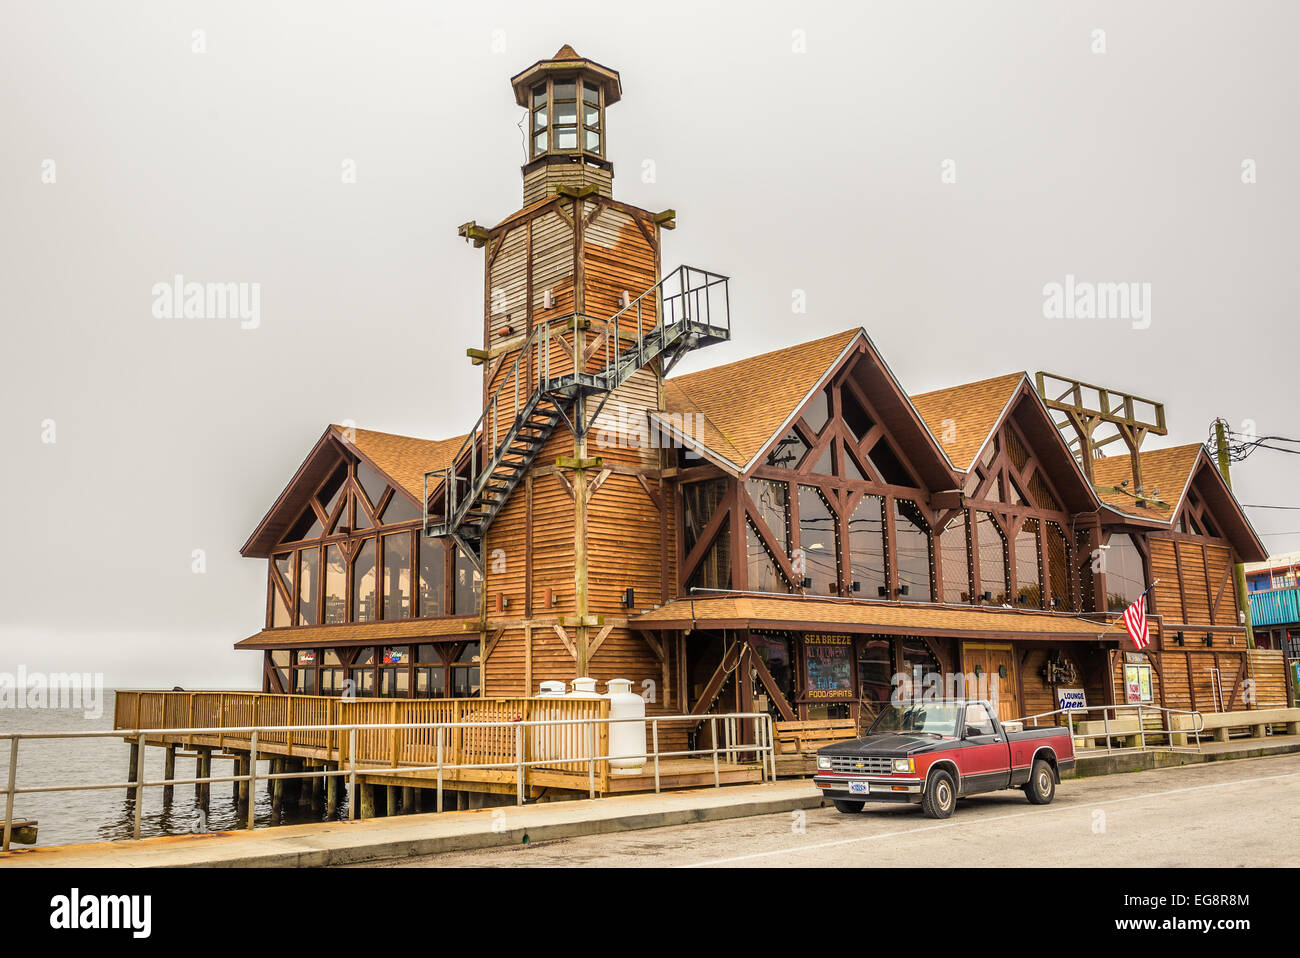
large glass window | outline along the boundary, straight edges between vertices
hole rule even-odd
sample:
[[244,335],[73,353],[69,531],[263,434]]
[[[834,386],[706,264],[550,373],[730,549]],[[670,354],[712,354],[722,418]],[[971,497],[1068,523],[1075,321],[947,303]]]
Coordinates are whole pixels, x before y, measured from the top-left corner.
[[320,695],[341,695],[344,690],[345,671],[342,667],[342,661],[336,649],[324,649],[322,654],[321,665],[319,672],[319,681]]
[[299,550],[298,584],[299,594],[299,625],[318,625],[317,610],[317,596],[319,589],[318,573],[319,565],[319,548],[312,548]]
[[379,668],[379,696],[387,698],[410,698],[410,648],[406,646],[382,647]]
[[1017,604],[1038,608],[1042,606],[1042,588],[1040,574],[1039,551],[1039,523],[1037,519],[1027,518],[1022,522],[1015,539],[1016,569],[1016,600]]
[[728,589],[732,588],[729,517],[722,521],[717,535],[689,579],[688,588],[721,589]]
[[1123,611],[1142,594],[1146,587],[1142,557],[1129,534],[1112,534],[1103,553],[1103,566],[1109,611]]
[[441,698],[447,696],[446,683],[446,668],[436,645],[430,644],[416,646],[414,675],[415,679],[415,696],[423,698]]
[[359,543],[353,560],[352,615],[354,621],[371,621],[377,618],[376,595],[376,547],[374,538],[366,538]]
[[685,553],[690,554],[725,496],[727,485],[726,480],[718,479],[699,482],[689,483],[682,486],[684,537],[683,541]]
[[1057,523],[1048,521],[1046,533],[1047,549],[1046,564],[1048,581],[1051,593],[1052,607],[1060,611],[1075,611],[1073,593],[1070,587],[1067,542],[1065,534]]
[[793,428],[770,449],[765,459],[765,464],[770,467],[795,469],[809,449],[808,445]]
[[328,624],[346,623],[346,562],[340,546],[336,542],[326,546],[325,557],[325,579],[324,616],[323,621]]
[[358,461],[356,465],[356,477],[370,504],[372,512],[377,508],[381,497],[388,485],[381,476],[364,462]]
[[480,696],[480,644],[476,641],[466,643],[464,649],[454,662],[452,668],[452,696],[456,698],[476,697]]
[[358,697],[373,696],[375,688],[375,666],[374,649],[370,647],[362,647],[349,670],[349,678],[352,683],[352,693]]
[[[750,644],[771,676],[777,688],[786,699],[788,703],[794,700],[794,674],[791,636],[787,633],[777,633],[755,632],[750,635]],[[775,715],[780,713],[773,707],[770,712]]]
[[839,593],[839,533],[837,519],[825,497],[817,487],[800,485],[798,489],[800,544],[804,566],[803,575],[812,582],[807,586],[813,594],[831,595]]
[[909,474],[886,440],[881,438],[872,448],[868,455],[871,465],[884,483],[892,485],[910,487],[915,485]]
[[601,132],[600,89],[591,83],[583,83],[582,119],[584,131],[583,140],[583,147],[587,152],[602,153]]
[[748,588],[755,591],[766,592],[782,592],[789,591],[789,586],[774,557],[764,541],[760,536],[751,520],[745,520],[746,536],[748,579]]
[[964,512],[949,520],[940,535],[940,548],[942,567],[943,594],[941,599],[947,603],[968,603],[970,599],[969,570],[969,548],[966,516]]
[[888,578],[884,510],[884,500],[882,496],[866,495],[859,501],[849,520],[848,527],[851,580],[859,584],[857,591],[864,597],[875,598],[886,595]]
[[418,544],[420,564],[420,597],[419,616],[440,616],[445,614],[445,588],[446,554],[443,540],[419,536]]
[[454,607],[456,615],[471,614],[477,612],[477,598],[481,581],[481,574],[475,567],[471,558],[463,549],[457,548],[456,554],[454,592]]
[[410,562],[411,534],[407,532],[383,535],[383,572],[384,578],[383,601],[383,618],[388,619],[407,618],[410,613]]
[[931,539],[929,525],[920,508],[911,500],[895,499],[895,514],[896,556],[900,597],[907,601],[930,602],[932,597],[931,576]]
[[864,717],[867,721],[873,720],[880,706],[888,702],[891,694],[894,669],[891,642],[886,638],[872,638],[861,641],[858,654],[858,672],[859,698],[868,715]]
[[786,483],[760,479],[747,480],[746,488],[757,509],[759,515],[775,539],[782,547],[788,556],[789,550],[789,487]]
[[975,514],[976,539],[979,557],[979,589],[981,601],[997,605],[1005,604],[1007,599],[1007,548],[1005,538],[991,513],[981,511]]

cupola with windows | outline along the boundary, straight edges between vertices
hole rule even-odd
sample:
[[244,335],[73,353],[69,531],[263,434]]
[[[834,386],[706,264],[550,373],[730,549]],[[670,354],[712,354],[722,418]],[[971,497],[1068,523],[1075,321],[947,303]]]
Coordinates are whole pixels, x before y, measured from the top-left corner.
[[552,195],[556,186],[582,187],[592,185],[601,196],[612,196],[613,167],[607,158],[605,111],[622,97],[618,72],[582,57],[566,43],[552,58],[535,63],[511,79],[517,103],[526,109],[527,161],[523,167],[525,206]]

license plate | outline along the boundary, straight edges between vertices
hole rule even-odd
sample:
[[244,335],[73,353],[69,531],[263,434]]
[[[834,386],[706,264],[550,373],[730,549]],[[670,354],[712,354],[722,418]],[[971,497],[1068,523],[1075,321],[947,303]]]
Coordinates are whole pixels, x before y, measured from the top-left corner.
[[849,782],[849,794],[864,795],[869,794],[869,783],[864,781]]

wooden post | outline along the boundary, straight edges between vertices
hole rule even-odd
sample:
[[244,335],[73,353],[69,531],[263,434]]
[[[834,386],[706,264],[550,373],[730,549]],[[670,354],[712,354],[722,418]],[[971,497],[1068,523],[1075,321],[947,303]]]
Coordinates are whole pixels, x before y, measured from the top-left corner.
[[386,786],[386,808],[385,815],[390,816],[398,815],[398,810],[399,790],[397,786]]
[[321,775],[315,775],[311,780],[310,807],[313,812],[319,812],[322,807],[322,799],[324,788],[324,783]]
[[402,814],[409,814],[415,811],[415,787],[403,787],[401,791]]
[[[135,783],[137,780],[137,769],[139,758],[140,745],[134,741],[130,747],[128,774],[128,783]],[[137,798],[138,789],[134,788],[128,788],[128,798],[133,800]]]
[[375,786],[369,783],[364,783],[360,785],[360,818],[367,819],[375,817],[374,792]]
[[340,776],[331,776],[327,779],[326,794],[326,804],[325,815],[328,820],[332,820],[337,816],[338,808]]
[[[237,796],[238,803],[246,803],[249,798],[249,782],[245,780],[238,783]],[[251,764],[251,754],[246,754],[241,757],[239,764],[239,774],[246,775],[250,774]]]
[[[172,744],[165,747],[165,761],[164,778],[171,781],[175,776],[176,745]],[[168,806],[172,803],[174,794],[174,786],[170,785],[166,785],[163,789],[163,802],[164,806]]]
[[[1255,644],[1248,594],[1244,571],[1244,564],[1234,562],[1234,590],[1239,614],[1245,626],[1246,649],[1255,649]],[[1232,487],[1229,471],[1230,456],[1224,420],[1216,419],[1214,424],[1217,448],[1217,465],[1226,485],[1231,491]]]
[[[588,650],[589,632],[586,624],[588,611],[587,525],[587,484],[584,467],[586,455],[585,422],[585,400],[580,392],[574,400],[575,452],[576,465],[573,484],[575,519],[574,544],[575,598],[578,623],[574,637],[576,676],[585,676],[589,673]],[[582,338],[576,328],[574,334],[575,344],[580,343]],[[575,357],[575,372],[579,369]]]
[[[212,751],[210,747],[204,747],[199,750],[199,754],[196,763],[198,770],[196,777],[201,778],[211,777],[212,761]],[[196,786],[199,805],[206,810],[210,803],[210,784],[201,784]]]
[[[284,779],[275,778],[271,782],[272,803],[271,812],[272,824],[279,824],[281,817]],[[270,771],[272,775],[279,774],[284,771],[284,758],[272,758]]]

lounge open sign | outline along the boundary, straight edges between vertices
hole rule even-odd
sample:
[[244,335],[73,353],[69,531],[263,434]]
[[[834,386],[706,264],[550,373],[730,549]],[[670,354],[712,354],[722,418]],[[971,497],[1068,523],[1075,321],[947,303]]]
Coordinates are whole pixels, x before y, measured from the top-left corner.
[[1058,709],[1086,709],[1086,698],[1084,690],[1080,688],[1057,688],[1057,695]]

